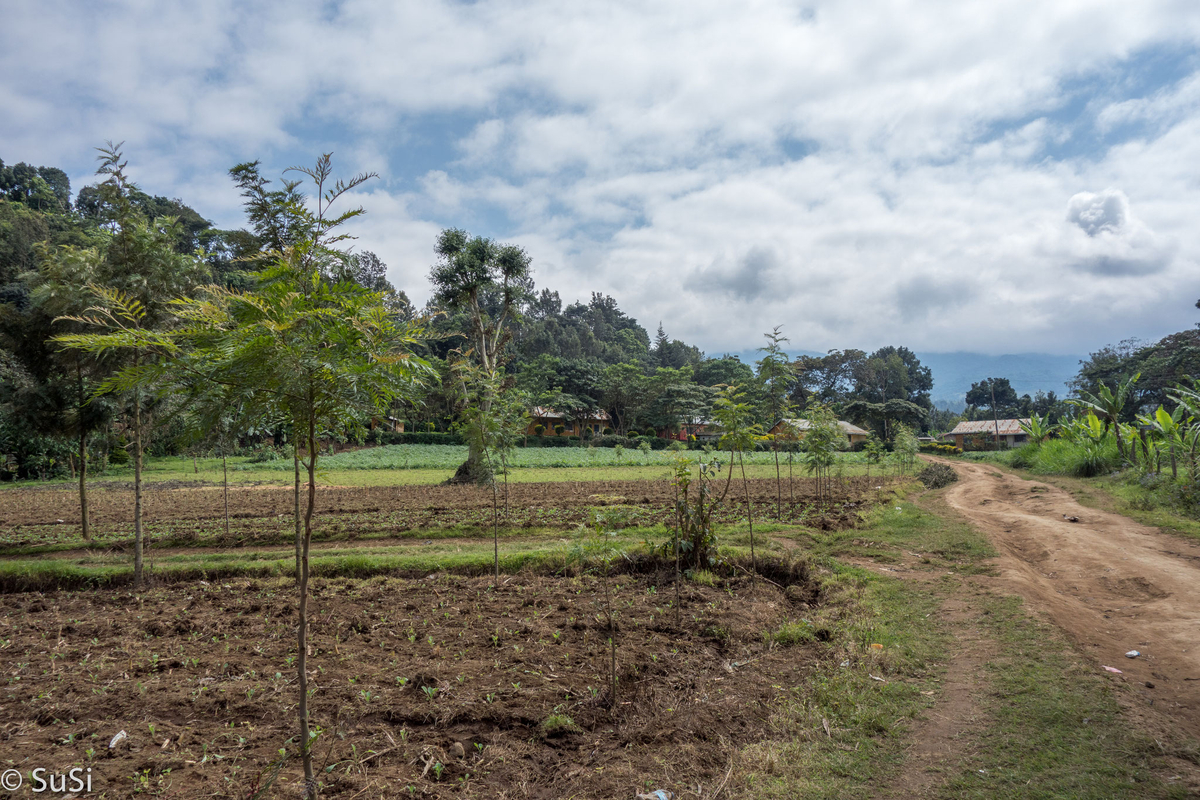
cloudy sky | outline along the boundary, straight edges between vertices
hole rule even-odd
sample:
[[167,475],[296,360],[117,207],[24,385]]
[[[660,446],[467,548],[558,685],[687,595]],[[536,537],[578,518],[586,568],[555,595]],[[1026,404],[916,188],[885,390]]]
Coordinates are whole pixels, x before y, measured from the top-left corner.
[[714,353],[758,347],[763,331],[781,323],[795,350],[904,344],[921,351],[1082,353],[1129,336],[1155,337],[1194,325],[1200,280],[1200,9],[1195,0],[984,2],[917,0],[573,3],[350,0],[343,2],[70,2],[9,0],[0,34],[0,159],[64,167],[77,187],[90,180],[95,144],[123,139],[134,177],[150,192],[181,198],[222,227],[241,226],[239,199],[224,171],[237,162],[259,158],[270,176],[331,150],[340,172],[378,171],[358,199],[369,213],[357,227],[358,245],[381,255],[395,284],[423,302],[436,232],[451,225],[525,246],[534,258],[537,282],[571,299],[607,292],[652,331],[661,319],[668,332]]

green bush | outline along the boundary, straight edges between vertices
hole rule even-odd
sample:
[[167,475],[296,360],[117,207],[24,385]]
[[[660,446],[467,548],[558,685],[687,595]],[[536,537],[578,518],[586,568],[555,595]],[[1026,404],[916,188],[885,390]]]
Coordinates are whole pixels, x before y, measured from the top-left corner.
[[933,443],[922,443],[919,448],[920,452],[929,454],[951,456],[961,454],[962,450],[956,446],[951,444]]
[[1034,443],[1028,443],[1010,452],[1007,461],[1012,467],[1020,469],[1030,469],[1035,465],[1039,448],[1039,445]]
[[1114,437],[1108,437],[1099,444],[1089,441],[1074,442],[1064,439],[1053,439],[1036,446],[1036,450],[1031,453],[1025,448],[1020,449],[1020,456],[1015,453],[1008,457],[1029,462],[1031,471],[1042,474],[1060,474],[1078,477],[1091,477],[1113,471],[1120,463]]

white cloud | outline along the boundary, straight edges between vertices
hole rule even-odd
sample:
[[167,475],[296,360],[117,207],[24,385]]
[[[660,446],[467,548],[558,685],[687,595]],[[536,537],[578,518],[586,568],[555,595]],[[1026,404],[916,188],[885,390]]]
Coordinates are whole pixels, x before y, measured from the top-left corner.
[[[1200,189],[1182,165],[1200,163],[1200,76],[1130,96],[1127,60],[1148,49],[1195,54],[1200,37],[1200,8],[1180,0],[1118,5],[1101,0],[991,4],[753,0],[747,3],[569,4],[507,0],[486,4],[360,0],[287,4],[126,2],[99,6],[50,0],[7,8],[0,36],[1,158],[64,166],[79,183],[92,167],[92,145],[122,138],[142,185],[156,193],[180,196],[225,226],[238,222],[240,200],[224,173],[236,162],[262,157],[267,173],[334,149],[339,170],[379,170],[385,181],[360,196],[370,213],[356,224],[362,247],[377,251],[415,301],[423,297],[433,238],[442,226],[475,224],[531,250],[539,281],[572,298],[610,291],[633,315],[716,352],[757,346],[763,329],[784,322],[797,349],[897,344],[927,349],[1080,351],[1134,333],[1156,335],[1192,324],[1194,313],[1174,300],[1196,269]],[[1088,114],[1073,120],[1071,91],[1087,91]],[[1091,143],[1134,129],[1139,137],[1113,146]],[[788,143],[802,143],[806,157],[788,159]]]

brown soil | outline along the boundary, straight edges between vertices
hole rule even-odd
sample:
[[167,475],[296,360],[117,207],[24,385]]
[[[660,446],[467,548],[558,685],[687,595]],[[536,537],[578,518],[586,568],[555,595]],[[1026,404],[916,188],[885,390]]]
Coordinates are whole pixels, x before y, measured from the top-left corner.
[[[1025,480],[987,465],[954,462],[960,480],[946,490],[945,501],[986,534],[998,550],[999,587],[1020,594],[1028,605],[1061,627],[1099,670],[1110,665],[1123,673],[1104,673],[1130,690],[1119,694],[1134,725],[1151,734],[1200,736],[1200,653],[1195,609],[1200,608],[1200,545],[1133,522],[1128,518],[1078,505],[1068,493],[1043,483]],[[1138,658],[1126,658],[1126,651],[1141,651]]]
[[[314,721],[327,729],[316,747],[318,766],[330,765],[323,796],[338,798],[411,796],[438,797],[613,798],[661,787],[679,794],[719,784],[737,747],[764,737],[772,710],[810,671],[821,647],[768,647],[762,633],[803,614],[818,592],[802,570],[772,577],[801,588],[787,593],[760,581],[753,591],[741,578],[714,588],[685,583],[682,622],[676,623],[670,573],[614,576],[612,583],[618,615],[618,694],[610,711],[607,631],[599,579],[513,576],[494,588],[484,579],[444,576],[429,579],[317,580],[313,591],[311,653]],[[95,790],[117,798],[145,792],[176,798],[247,797],[295,732],[294,590],[289,582],[240,581],[159,588],[138,595],[112,591],[11,595],[0,598],[0,670],[8,682],[0,697],[0,734],[5,756],[16,768],[91,766]],[[300,765],[292,758],[269,797],[295,797]],[[572,723],[551,731],[542,724],[558,713]],[[110,752],[109,741],[122,729],[129,737]]]
[[[456,526],[484,528],[491,526],[493,495],[489,489],[470,486],[421,485],[396,487],[317,487],[318,536],[343,539],[363,535],[393,535]],[[221,488],[165,489],[150,483],[144,495],[143,517],[154,525],[155,537],[191,541],[200,537],[219,546],[290,541],[295,506],[291,487],[238,487],[230,490],[231,536],[224,537],[224,502]],[[607,481],[510,484],[507,522],[504,515],[504,496],[499,498],[503,526],[570,530],[588,519],[592,507],[619,506],[635,517],[630,522],[646,525],[670,521],[675,491],[668,481],[657,481]],[[0,495],[0,541],[7,545],[36,545],[76,539],[79,522],[78,494],[71,489],[11,489]],[[793,490],[795,502],[789,502],[789,484],[783,484],[783,520],[826,530],[841,529],[856,524],[862,496],[884,479],[847,478],[836,497],[817,501],[811,479],[796,479]],[[90,492],[91,519],[99,542],[128,537],[132,530],[132,491],[103,489]],[[750,481],[757,519],[775,520],[776,483],[773,479]],[[719,522],[745,519],[745,498],[736,484],[716,515]]]

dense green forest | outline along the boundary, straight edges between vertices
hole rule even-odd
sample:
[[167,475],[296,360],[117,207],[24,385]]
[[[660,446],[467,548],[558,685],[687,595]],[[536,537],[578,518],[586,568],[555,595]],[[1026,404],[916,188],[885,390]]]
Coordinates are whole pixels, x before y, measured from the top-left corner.
[[[392,287],[380,257],[339,238],[339,255],[321,263],[322,276],[378,294],[387,313],[423,329],[411,352],[430,368],[420,392],[398,394],[389,413],[405,421],[409,431],[459,431],[473,394],[454,363],[491,354],[496,391],[519,410],[552,407],[581,420],[607,414],[606,433],[625,438],[632,432],[662,437],[710,420],[721,386],[736,386],[764,432],[782,417],[801,415],[819,406],[888,440],[899,425],[924,432],[948,430],[960,418],[932,407],[933,376],[909,348],[896,345],[874,350],[834,350],[822,356],[789,356],[786,331],[765,331],[760,358],[749,364],[732,355],[711,356],[669,335],[660,321],[653,335],[609,296],[593,292],[587,301],[565,303],[558,290],[535,285],[536,265],[523,250],[448,230],[439,242],[429,242],[433,297],[423,309],[414,307],[403,287]],[[126,366],[127,355],[67,349],[52,338],[97,329],[85,318],[98,301],[94,285],[137,299],[149,328],[165,330],[181,325],[172,299],[200,296],[216,287],[233,293],[254,288],[272,259],[305,239],[307,195],[300,181],[265,179],[256,162],[236,165],[228,175],[245,200],[246,228],[220,230],[184,201],[146,193],[125,179],[119,153],[112,151],[95,182],[74,192],[63,169],[0,162],[0,468],[7,479],[73,474],[84,457],[99,467],[128,460],[132,389],[112,385],[112,375]],[[1150,344],[1125,343],[1096,352],[1082,366],[1074,388],[1087,392],[1141,373],[1128,413],[1169,400],[1165,392],[1185,375],[1200,372],[1198,333],[1191,329]],[[136,409],[147,418],[145,447],[160,454],[217,446],[188,392],[145,390]],[[1004,378],[982,380],[967,396],[966,419],[1041,416],[1057,421],[1070,409],[1055,393],[1017,396]],[[236,447],[248,447],[267,435],[283,442],[289,423],[279,417],[238,424]],[[472,285],[461,283],[471,258],[478,272]]]

